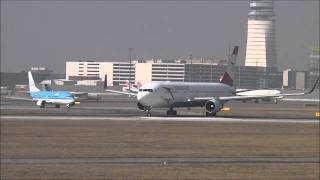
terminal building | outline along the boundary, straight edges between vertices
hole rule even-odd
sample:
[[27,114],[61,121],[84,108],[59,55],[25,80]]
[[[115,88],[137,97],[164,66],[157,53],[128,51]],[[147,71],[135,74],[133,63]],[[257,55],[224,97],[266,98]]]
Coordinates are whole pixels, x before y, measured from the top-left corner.
[[104,62],[82,61],[66,61],[66,79],[74,78],[76,76],[86,76],[97,77],[104,81],[107,76],[107,86],[120,86],[124,85],[129,81],[134,84],[138,82],[144,84],[153,81],[184,81],[185,65],[181,63],[175,62],[168,62],[156,60],[149,60],[147,61],[132,61],[132,64],[125,62]]
[[184,80],[185,68],[185,64],[174,62],[172,63],[155,61],[149,60],[151,61],[140,62],[136,62],[136,73],[137,71],[135,78],[136,78],[136,82],[143,84],[153,81],[164,81],[183,82]]
[[288,89],[298,89],[303,90],[307,88],[306,81],[307,83],[307,72],[303,71],[299,71],[292,69],[287,69],[283,71],[283,88]]
[[[320,67],[320,49],[319,47],[317,48],[312,48],[309,57],[309,72],[307,84],[307,85],[310,89],[314,83],[320,75],[319,71]],[[319,89],[319,86],[318,87]]]
[[[131,76],[131,83],[139,83],[144,84],[153,81],[189,82],[219,82],[219,78],[227,69],[227,65],[226,61],[213,61],[209,60],[193,61],[193,64],[188,60],[173,60],[169,61],[161,60],[149,60],[141,61],[133,60],[131,66],[131,71],[130,68],[130,64],[126,62],[108,62],[76,61],[66,61],[66,77],[68,80],[83,79],[83,76],[96,77],[103,81],[107,76],[107,82],[108,86],[124,86]],[[239,66],[234,68],[235,70],[233,79],[234,81],[234,86],[244,88],[280,88],[282,85],[282,72],[274,72],[266,70],[267,68],[262,67],[244,66]]]
[[106,77],[107,79],[108,86],[114,86],[125,85],[126,81],[130,80],[131,78],[131,83],[135,83],[135,63],[129,64],[131,63],[121,62],[106,62],[84,61],[67,61],[66,64],[66,78],[68,81],[71,77],[74,78],[78,76],[81,77],[85,76],[90,77],[94,77],[98,78],[102,81],[104,81]]

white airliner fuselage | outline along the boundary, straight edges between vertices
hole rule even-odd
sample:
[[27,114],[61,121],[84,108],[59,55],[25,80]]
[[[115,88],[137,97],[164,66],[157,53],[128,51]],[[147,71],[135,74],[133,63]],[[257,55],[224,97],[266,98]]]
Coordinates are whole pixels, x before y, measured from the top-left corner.
[[197,98],[204,97],[213,97],[230,96],[234,95],[234,88],[224,84],[220,83],[201,83],[179,82],[152,82],[142,86],[139,91],[137,95],[137,99],[140,104],[144,106],[153,108],[176,107],[182,107],[178,105],[185,102],[197,100]]
[[168,115],[176,115],[176,111],[172,109],[175,107],[184,107],[205,106],[208,111],[208,115],[215,115],[216,112],[220,111],[223,107],[224,102],[218,99],[220,97],[224,97],[233,96],[235,92],[234,88],[228,85],[221,83],[202,83],[180,82],[152,82],[142,86],[137,94],[138,106],[139,109],[148,111],[148,115],[151,108],[169,108]]

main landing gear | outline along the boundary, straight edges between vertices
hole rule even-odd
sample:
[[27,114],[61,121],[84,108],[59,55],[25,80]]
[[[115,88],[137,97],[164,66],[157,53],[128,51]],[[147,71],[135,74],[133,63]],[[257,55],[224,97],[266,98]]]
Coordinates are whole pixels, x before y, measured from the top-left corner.
[[[146,115],[147,117],[151,117],[151,112],[150,112],[152,108],[150,107],[143,106],[144,111],[147,112]],[[139,103],[138,106],[139,108]]]
[[167,116],[176,116],[177,115],[177,111],[175,110],[172,109],[174,108],[169,108],[171,109],[167,110],[167,113],[166,111]]
[[41,108],[45,108],[45,106],[46,102],[44,101],[42,101],[40,107]]

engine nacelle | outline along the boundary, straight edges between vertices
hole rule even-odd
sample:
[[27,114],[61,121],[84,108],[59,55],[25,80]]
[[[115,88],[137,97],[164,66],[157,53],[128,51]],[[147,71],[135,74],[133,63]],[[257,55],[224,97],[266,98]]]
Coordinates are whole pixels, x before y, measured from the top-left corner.
[[42,100],[38,100],[36,103],[37,106],[42,106],[44,104],[42,103],[46,103]]
[[138,109],[143,110],[147,109],[144,107],[146,106],[144,106],[140,103],[138,101],[137,105]]
[[208,100],[205,104],[205,107],[208,112],[212,113],[216,113],[220,111],[223,107],[223,105],[219,100],[215,99],[210,99],[212,100]]
[[97,101],[101,99],[101,96],[99,94],[95,93],[88,93],[87,97],[89,101],[90,100],[97,100]]

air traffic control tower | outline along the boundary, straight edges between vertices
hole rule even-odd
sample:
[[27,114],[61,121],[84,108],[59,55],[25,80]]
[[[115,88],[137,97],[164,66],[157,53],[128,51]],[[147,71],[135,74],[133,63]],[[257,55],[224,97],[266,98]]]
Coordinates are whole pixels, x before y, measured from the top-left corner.
[[250,0],[250,7],[248,15],[248,21],[247,40],[246,53],[245,66],[265,67],[266,69],[273,70],[277,71],[276,47],[275,38],[275,21],[273,7],[273,0]]

